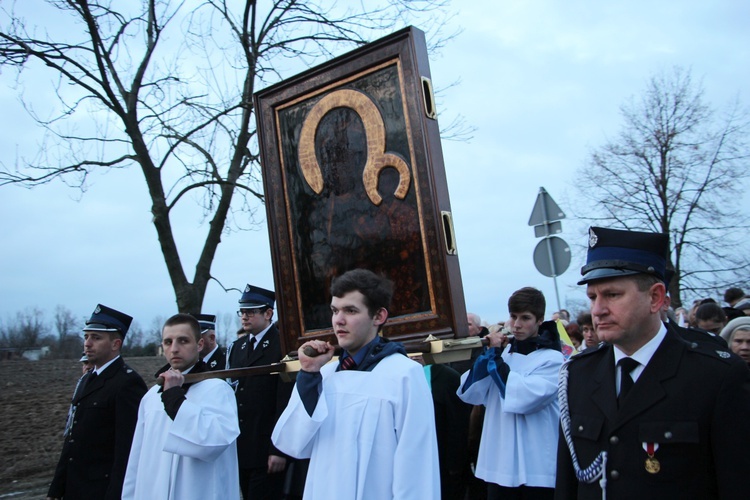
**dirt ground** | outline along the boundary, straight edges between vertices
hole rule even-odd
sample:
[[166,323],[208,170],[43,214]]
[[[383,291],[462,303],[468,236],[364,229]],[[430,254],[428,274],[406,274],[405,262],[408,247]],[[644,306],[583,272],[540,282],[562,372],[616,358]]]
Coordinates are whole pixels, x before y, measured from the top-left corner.
[[[80,363],[76,360],[1,360],[0,368],[0,499],[44,499],[62,448],[62,436],[73,391],[81,372]],[[143,377],[149,387],[153,385],[153,374],[165,362],[163,357],[125,358],[126,363]]]

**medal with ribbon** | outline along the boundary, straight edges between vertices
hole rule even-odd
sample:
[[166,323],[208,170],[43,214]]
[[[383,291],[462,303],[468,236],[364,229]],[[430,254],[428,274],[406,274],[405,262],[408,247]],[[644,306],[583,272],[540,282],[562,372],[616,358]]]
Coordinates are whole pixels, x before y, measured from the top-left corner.
[[645,467],[646,471],[652,474],[657,474],[660,470],[661,466],[659,461],[653,456],[659,447],[659,443],[651,443],[643,442],[642,445],[647,454],[647,457],[645,461]]

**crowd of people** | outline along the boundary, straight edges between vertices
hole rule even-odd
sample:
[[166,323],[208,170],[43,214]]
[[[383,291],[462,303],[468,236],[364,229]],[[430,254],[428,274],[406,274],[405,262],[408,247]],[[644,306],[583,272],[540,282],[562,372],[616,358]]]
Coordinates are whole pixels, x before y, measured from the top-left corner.
[[282,382],[277,373],[208,379],[206,371],[269,366],[282,360],[279,332],[274,320],[275,292],[247,284],[238,305],[242,329],[225,351],[216,342],[214,315],[177,313],[162,325],[162,346],[167,363],[157,372],[158,383],[150,389],[119,355],[132,317],[99,304],[84,327],[84,373],[74,389],[60,458],[47,499],[358,499],[438,499],[455,500],[633,498],[747,498],[743,474],[750,465],[750,430],[744,424],[750,416],[750,299],[739,287],[726,290],[723,306],[710,298],[696,301],[689,310],[672,310],[668,294],[667,239],[666,235],[591,227],[587,259],[579,285],[585,286],[591,307],[572,320],[568,310],[557,311],[546,321],[546,300],[540,290],[521,287],[507,301],[508,321],[484,327],[476,314],[467,314],[469,336],[486,337],[486,347],[472,349],[466,361],[431,366],[380,334],[389,317],[393,283],[367,269],[350,270],[331,281],[331,319],[337,346],[316,338],[299,347],[300,370],[294,384]]

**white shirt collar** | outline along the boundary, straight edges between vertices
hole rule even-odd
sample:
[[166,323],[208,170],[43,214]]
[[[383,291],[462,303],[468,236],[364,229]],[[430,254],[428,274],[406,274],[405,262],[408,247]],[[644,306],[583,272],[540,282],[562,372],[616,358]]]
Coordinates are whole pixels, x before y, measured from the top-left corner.
[[208,361],[211,357],[217,350],[219,348],[219,344],[217,343],[214,349],[207,354],[203,359],[204,362],[208,362]]
[[121,356],[117,354],[117,356],[100,367],[95,369],[94,372],[96,372],[97,376],[99,375],[109,366],[116,360]]
[[[255,343],[254,348],[257,348],[263,338],[273,324],[274,323],[271,323],[263,330],[259,333],[255,335],[254,334],[255,339]],[[254,336],[250,334],[248,334],[252,337]]]
[[[653,338],[634,353],[628,356],[615,345],[613,347],[615,367],[621,358],[629,357],[639,362],[639,366],[632,371],[630,375],[634,382],[636,381],[647,365],[657,349],[665,337],[667,332],[665,324],[660,322],[660,328]],[[616,369],[617,386],[619,390],[620,370]]]

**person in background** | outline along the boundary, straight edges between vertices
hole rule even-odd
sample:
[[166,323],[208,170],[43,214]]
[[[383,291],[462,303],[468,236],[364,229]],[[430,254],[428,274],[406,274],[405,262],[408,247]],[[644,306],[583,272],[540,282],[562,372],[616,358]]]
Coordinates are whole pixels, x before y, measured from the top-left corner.
[[570,323],[565,326],[566,331],[574,347],[579,351],[581,350],[581,346],[583,342],[583,335],[581,334],[579,325],[576,323]]
[[440,482],[441,500],[464,500],[467,488],[466,481],[470,474],[467,444],[469,424],[469,418],[472,407],[459,399],[456,393],[460,383],[460,374],[448,365],[427,363],[421,355],[411,358],[422,365],[431,391],[435,416],[435,423],[437,438],[440,473]]
[[731,350],[750,365],[750,316],[744,316],[730,320],[721,332],[721,337],[726,340]]
[[[233,381],[237,403],[241,433],[237,443],[241,491],[245,500],[276,500],[282,496],[287,462],[287,457],[276,449],[271,442],[271,434],[278,417],[289,399],[292,384],[283,384],[277,374],[238,378]],[[279,362],[282,358],[280,335],[272,320],[274,312],[275,295],[273,291],[248,284],[240,298],[238,314],[241,320],[244,334],[233,342],[227,355],[227,368],[239,368],[266,365]]]
[[719,335],[721,331],[727,323],[727,318],[723,309],[716,303],[706,303],[700,305],[697,309],[695,315],[697,328],[701,329],[714,335]]
[[463,374],[458,396],[467,403],[486,407],[476,472],[476,476],[487,482],[487,499],[492,500],[507,498],[553,498],[555,482],[555,446],[558,430],[557,375],[564,360],[556,321],[543,322],[546,303],[543,294],[537,289],[526,287],[513,293],[508,301],[513,340],[501,333],[489,334],[490,348],[478,358],[470,371]]
[[81,364],[82,375],[84,375],[89,371],[95,368],[94,364],[89,361],[88,357],[84,352],[79,360]]
[[687,309],[683,307],[678,307],[674,312],[676,321],[678,326],[685,328],[688,326],[688,317],[689,313]]
[[745,315],[750,315],[750,296],[747,296],[742,289],[735,287],[727,289],[724,295],[724,301],[732,308],[740,311]]
[[[467,313],[468,331],[468,336],[483,338],[489,333],[489,330],[481,324],[481,318],[476,313]],[[470,358],[466,360],[456,361],[450,363],[451,368],[452,368],[460,374],[470,369],[476,359],[484,349],[483,347],[478,347],[471,350]]]
[[226,355],[224,351],[217,342],[216,337],[216,316],[209,314],[192,314],[198,320],[201,330],[201,337],[203,340],[203,346],[200,353],[201,358],[207,366],[209,370],[213,371],[226,369]]
[[584,340],[580,350],[594,349],[600,345],[600,341],[595,331],[593,324],[592,316],[590,312],[581,312],[577,318],[577,322],[580,328]]

